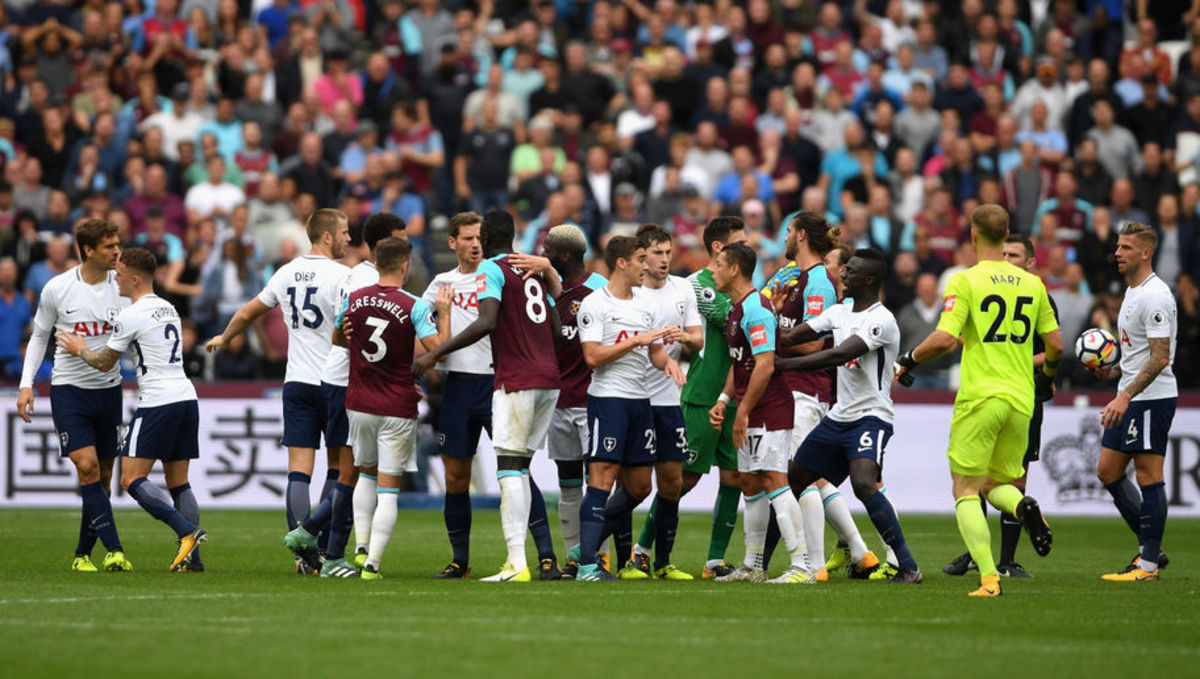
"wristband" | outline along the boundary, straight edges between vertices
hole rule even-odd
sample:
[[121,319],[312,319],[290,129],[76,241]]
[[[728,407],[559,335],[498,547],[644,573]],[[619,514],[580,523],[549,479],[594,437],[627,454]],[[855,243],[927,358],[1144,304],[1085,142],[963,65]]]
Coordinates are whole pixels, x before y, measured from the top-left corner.
[[718,396],[718,403],[724,404],[728,404],[732,398],[727,394],[723,392]]

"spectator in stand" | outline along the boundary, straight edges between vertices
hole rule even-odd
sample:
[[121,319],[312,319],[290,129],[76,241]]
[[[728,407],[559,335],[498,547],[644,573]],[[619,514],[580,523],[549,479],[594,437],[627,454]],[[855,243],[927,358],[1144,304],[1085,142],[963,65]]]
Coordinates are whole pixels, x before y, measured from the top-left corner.
[[654,102],[652,109],[653,126],[635,135],[633,141],[632,150],[641,157],[644,162],[646,176],[639,181],[645,186],[649,186],[649,176],[652,170],[667,163],[670,159],[670,141],[674,130],[672,126],[672,113],[670,104],[665,100],[660,99]]
[[[1050,291],[1050,295],[1056,306],[1061,330],[1064,338],[1076,338],[1085,328],[1093,301],[1093,296],[1087,286],[1082,265],[1078,263],[1067,263],[1061,249],[1055,249],[1051,257],[1055,269],[1062,268],[1061,285],[1055,285],[1055,289]],[[1052,273],[1047,277],[1058,278]]]
[[1064,116],[1067,111],[1065,90],[1058,81],[1058,68],[1051,58],[1044,58],[1039,61],[1036,71],[1036,77],[1025,82],[1017,91],[1012,103],[1012,113],[1017,119],[1021,129],[1026,130],[1033,127],[1033,110],[1037,102],[1043,104],[1046,110],[1044,125],[1048,130],[1062,130]]
[[[225,179],[226,161],[220,154],[214,154],[208,158],[206,165],[208,180],[195,185],[188,192],[184,202],[190,221],[194,222],[204,218],[227,219],[234,207],[245,203],[246,196],[243,190]],[[147,226],[149,226],[150,209],[147,209]]]
[[513,151],[510,163],[510,172],[515,177],[518,184],[541,173],[543,169],[542,156],[544,150],[550,152],[554,157],[553,171],[556,175],[561,172],[566,161],[566,156],[562,149],[552,145],[554,123],[549,115],[543,114],[531,120],[528,126],[529,138],[527,143],[517,146]]
[[0,261],[0,373],[6,381],[20,378],[23,362],[22,346],[29,334],[32,317],[31,307],[27,298],[17,290],[18,270],[15,260],[10,257],[2,257]]
[[918,160],[923,159],[929,146],[937,139],[941,126],[941,118],[937,111],[931,108],[931,92],[924,83],[914,82],[908,97],[908,106],[895,115],[894,125],[898,138],[915,153]]
[[972,85],[969,76],[969,63],[964,60],[957,60],[950,68],[946,81],[939,85],[937,94],[934,100],[934,107],[940,111],[951,109],[957,113],[959,121],[959,132],[964,134],[967,130],[967,122],[978,112],[983,110],[984,106],[982,98]]
[[[1041,215],[1048,213],[1055,214],[1057,221],[1056,239],[1059,244],[1073,252],[1083,241],[1085,236],[1092,231],[1091,217],[1093,205],[1075,196],[1076,183],[1073,175],[1067,172],[1060,172],[1055,178],[1055,197],[1047,200],[1038,206],[1034,219],[1034,224],[1039,226]],[[1033,237],[1039,234],[1039,227],[1035,226]]]
[[819,186],[827,191],[827,201],[831,212],[842,216],[842,192],[848,182],[858,177],[864,177],[864,162],[871,178],[885,178],[889,170],[887,162],[882,153],[873,149],[865,137],[862,126],[855,121],[846,125],[844,129],[845,147],[827,153],[822,160]]
[[1143,223],[1150,223],[1149,212],[1140,208],[1134,203],[1134,191],[1132,182],[1126,179],[1114,181],[1109,203],[1109,210],[1111,214],[1114,229],[1118,234],[1126,223],[1132,222]]
[[1115,110],[1107,100],[1098,100],[1093,106],[1093,117],[1096,125],[1087,132],[1087,137],[1096,140],[1099,161],[1114,179],[1124,179],[1141,169],[1141,157],[1137,141],[1129,130],[1115,123]]
[[885,306],[895,314],[909,304],[915,299],[917,279],[921,272],[919,262],[912,252],[898,254],[895,258],[884,282],[883,299]]
[[1162,195],[1167,194],[1179,194],[1180,188],[1177,175],[1168,168],[1163,160],[1161,150],[1156,142],[1147,142],[1141,148],[1142,169],[1131,177],[1136,206],[1146,211],[1156,208]]
[[1087,80],[1087,89],[1072,101],[1066,125],[1069,144],[1074,148],[1079,144],[1085,134],[1095,123],[1092,112],[1095,103],[1101,100],[1108,101],[1119,119],[1125,113],[1123,101],[1111,90],[1108,65],[1102,58],[1094,58],[1088,63]]
[[1154,254],[1154,272],[1173,289],[1180,274],[1196,275],[1200,266],[1200,244],[1195,230],[1190,223],[1180,222],[1179,200],[1175,194],[1163,194],[1159,200],[1156,216],[1153,226],[1158,237],[1158,247]]
[[[915,298],[908,304],[899,309],[896,320],[900,331],[902,351],[910,351],[936,328],[942,312],[942,299],[938,287],[938,277],[931,273],[922,273],[916,278]],[[949,385],[948,371],[957,361],[957,350],[927,364],[923,364],[921,370],[913,373],[914,381],[912,387],[920,389],[946,389]]]
[[273,154],[262,146],[262,132],[257,122],[251,121],[243,124],[243,147],[234,153],[234,164],[241,173],[243,180],[243,187],[247,197],[252,198],[257,195],[259,184],[263,175],[268,172],[278,172],[278,165]]
[[[510,128],[515,131],[521,130],[523,137],[524,121],[528,116],[522,101],[513,94],[502,89],[504,70],[500,64],[494,62],[487,70],[487,80],[484,86],[471,92],[467,97],[464,104],[463,119],[464,130],[468,131],[476,126],[483,124],[483,106],[485,101],[492,100],[496,108],[496,122],[498,126]],[[542,101],[536,92],[533,99]],[[553,86],[559,83],[556,79]]]
[[166,231],[178,237],[183,237],[188,224],[186,211],[182,199],[168,191],[168,179],[166,170],[160,165],[155,164],[147,167],[145,175],[145,188],[143,192],[135,196],[124,204],[131,221],[132,233],[136,235],[144,231],[146,215],[150,207],[158,207],[164,215]]
[[[1100,206],[1093,209],[1093,232],[1087,236],[1077,254],[1077,260],[1083,265],[1089,289],[1099,293],[1111,291],[1116,282],[1122,280],[1117,268],[1115,257],[1118,234],[1113,228],[1112,218],[1108,208]],[[1052,220],[1054,215],[1047,215]]]
[[833,62],[823,67],[818,83],[819,88],[825,90],[837,89],[846,101],[852,101],[856,94],[860,85],[865,82],[865,76],[854,64],[854,55],[853,46],[848,42],[842,42],[835,45]]
[[42,172],[40,162],[37,158],[28,157],[18,165],[14,163],[14,166],[19,167],[19,174],[17,182],[13,186],[13,208],[18,211],[26,211],[31,212],[36,220],[42,219],[46,216],[51,188],[42,184]]
[[333,184],[334,179],[332,170],[324,160],[321,138],[315,133],[307,133],[301,138],[299,154],[285,161],[280,168],[281,178],[294,180],[298,192],[311,194],[319,205],[331,205],[335,196]]
[[67,194],[57,190],[50,193],[47,205],[47,214],[45,218],[39,221],[38,229],[40,235],[44,238],[55,234],[68,236],[72,234],[72,222],[70,218],[71,210],[71,204]]
[[969,139],[959,137],[953,144],[950,151],[951,164],[941,172],[940,177],[944,186],[950,191],[956,205],[962,211],[964,204],[978,196],[980,184],[987,174],[978,164]]
[[1065,158],[1068,147],[1066,137],[1061,130],[1050,128],[1049,123],[1049,109],[1044,101],[1038,100],[1032,104],[1029,120],[1029,126],[1024,128],[1018,133],[1016,138],[1019,143],[1028,140],[1033,141],[1036,147],[1038,156],[1041,162],[1050,165],[1057,165]]
[[775,195],[771,177],[755,166],[755,159],[753,150],[747,146],[738,146],[733,149],[732,155],[733,163],[733,171],[719,179],[714,192],[713,199],[715,204],[714,209],[720,211],[722,208],[740,203],[744,176],[753,176],[757,183],[757,192],[755,197],[765,202],[774,201]]
[[955,263],[955,252],[966,235],[960,214],[954,207],[952,194],[948,188],[938,185],[932,192],[928,199],[927,207],[914,218],[913,230],[915,243],[917,230],[923,230],[928,240],[928,246],[932,255],[941,261],[943,267],[948,267]]
[[461,147],[454,162],[454,176],[457,195],[469,203],[473,211],[481,215],[495,209],[505,209],[508,203],[509,162],[517,142],[512,128],[500,127],[498,101],[492,97],[483,101],[481,111],[482,123],[464,134]]
[[1073,172],[1076,181],[1078,197],[1094,206],[1102,204],[1107,201],[1114,179],[1100,162],[1099,155],[1099,147],[1096,139],[1089,136],[1084,138],[1077,147],[1076,160]]
[[1178,373],[1179,386],[1188,389],[1200,388],[1200,288],[1194,275],[1184,274],[1176,280],[1176,287],[1178,303],[1177,314],[1178,324],[1174,368]]

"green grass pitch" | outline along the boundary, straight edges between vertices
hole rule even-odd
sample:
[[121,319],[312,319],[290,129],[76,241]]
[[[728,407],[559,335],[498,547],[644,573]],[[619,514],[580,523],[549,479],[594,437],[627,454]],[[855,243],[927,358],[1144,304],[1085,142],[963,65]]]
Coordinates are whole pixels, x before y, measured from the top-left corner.
[[[989,601],[967,598],[978,577],[951,578],[940,573],[943,564],[962,550],[952,516],[901,516],[904,529],[927,578],[921,586],[903,587],[834,577],[816,587],[645,581],[599,584],[556,582],[504,585],[430,579],[450,556],[440,512],[403,511],[385,559],[383,582],[335,581],[291,574],[291,557],[282,545],[284,513],[212,511],[201,515],[212,539],[204,550],[206,574],[169,574],[174,541],[168,529],[139,511],[119,511],[117,519],[134,573],[74,574],[67,569],[78,525],[77,510],[0,510],[0,666],[8,677],[364,677],[396,676],[697,677],[820,676],[1069,677],[1194,676],[1200,655],[1195,631],[1200,620],[1200,520],[1168,520],[1166,545],[1173,562],[1157,584],[1101,583],[1099,574],[1122,567],[1134,551],[1134,540],[1119,519],[1051,519],[1056,539],[1053,554],[1040,560],[1024,541],[1017,558],[1037,577],[1027,581],[1005,581],[1005,597]],[[473,562],[476,577],[492,574],[504,558],[498,514],[492,510],[474,515]],[[696,573],[709,539],[706,515],[683,516],[675,562]],[[874,549],[878,540],[861,515],[859,524]],[[740,527],[729,557],[742,555]],[[785,554],[777,554],[772,572],[782,571]]]

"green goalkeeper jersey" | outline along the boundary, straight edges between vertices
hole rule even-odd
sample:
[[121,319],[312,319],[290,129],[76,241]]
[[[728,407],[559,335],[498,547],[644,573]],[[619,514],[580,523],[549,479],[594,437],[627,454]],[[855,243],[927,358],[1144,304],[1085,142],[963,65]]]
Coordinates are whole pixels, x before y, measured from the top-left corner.
[[705,320],[704,343],[700,351],[692,356],[687,374],[687,382],[681,391],[681,402],[710,408],[715,403],[724,386],[731,364],[724,326],[732,305],[730,297],[716,289],[711,271],[705,268],[693,274],[688,279],[696,296],[700,313]]

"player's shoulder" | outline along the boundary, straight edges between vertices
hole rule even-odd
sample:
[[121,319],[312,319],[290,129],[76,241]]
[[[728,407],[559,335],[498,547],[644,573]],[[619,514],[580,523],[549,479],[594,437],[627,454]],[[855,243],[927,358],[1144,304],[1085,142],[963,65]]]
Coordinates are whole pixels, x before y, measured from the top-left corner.
[[583,287],[588,290],[593,291],[597,290],[606,286],[608,282],[608,279],[597,273],[593,272],[583,281]]
[[1152,274],[1143,284],[1141,287],[1142,296],[1146,298],[1152,298],[1156,300],[1169,300],[1174,303],[1174,294],[1166,281],[1156,274]]
[[43,299],[49,294],[52,298],[57,296],[77,283],[82,281],[78,265],[52,277],[43,287],[41,295]]

